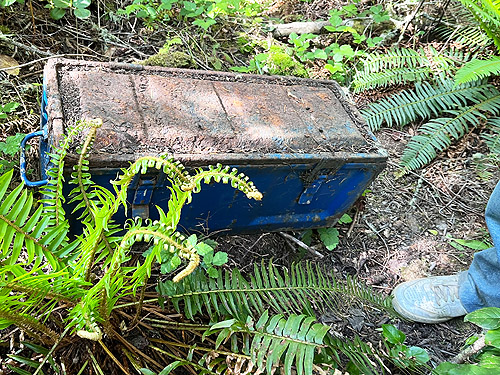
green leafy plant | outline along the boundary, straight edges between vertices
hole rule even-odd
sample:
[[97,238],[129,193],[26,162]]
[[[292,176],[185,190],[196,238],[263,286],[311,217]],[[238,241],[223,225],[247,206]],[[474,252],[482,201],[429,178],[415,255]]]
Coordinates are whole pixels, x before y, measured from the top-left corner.
[[426,50],[422,49],[416,50],[408,48],[394,48],[385,52],[374,52],[366,55],[361,61],[362,69],[358,70],[355,75],[352,82],[352,86],[355,92],[384,87],[395,84],[428,81],[432,82],[440,80],[448,74],[457,70],[457,65],[465,62],[471,59],[469,55],[458,50],[451,49],[442,51],[438,51],[430,45]]
[[191,1],[169,0],[134,0],[131,4],[119,11],[119,14],[130,16],[133,13],[139,18],[143,19],[148,26],[152,28],[158,27],[163,22],[168,22],[173,19],[177,19],[190,20],[192,24],[201,28],[205,31],[217,23],[217,18],[223,16],[235,16],[240,14],[249,15],[255,15],[260,8],[258,4],[254,2],[248,2],[240,0],[197,0]]
[[[164,274],[158,288],[160,305],[173,307],[183,319],[178,321],[153,319],[150,323],[163,330],[201,333],[209,344],[198,341],[168,341],[151,338],[148,348],[170,363],[160,373],[165,374],[180,366],[188,366],[201,373],[231,373],[236,367],[272,372],[276,366],[283,366],[286,375],[296,370],[311,375],[314,368],[332,369],[341,366],[341,354],[346,356],[354,367],[367,374],[385,373],[383,359],[391,361],[387,354],[365,344],[357,337],[351,341],[329,335],[330,327],[319,322],[315,315],[332,311],[342,317],[346,306],[364,306],[396,316],[389,298],[381,297],[354,279],[339,281],[321,267],[310,264],[294,264],[290,271],[277,269],[272,263],[254,267],[252,275],[244,275],[236,269],[220,271],[217,267],[227,262],[227,253],[215,251],[214,241],[201,241],[195,236],[185,237],[176,231],[182,208],[201,189],[203,183],[220,182],[230,184],[251,199],[260,200],[262,195],[244,175],[231,168],[218,165],[196,170],[191,174],[179,163],[165,157],[142,157],[123,170],[113,183],[113,191],[94,184],[89,169],[88,156],[101,123],[97,120],[77,123],[51,155],[54,167],[49,173],[49,184],[42,190],[43,198],[37,203],[31,193],[21,184],[8,193],[13,171],[0,176],[0,276],[0,329],[15,325],[37,341],[30,348],[45,355],[42,364],[18,354],[10,359],[39,372],[45,363],[52,368],[59,368],[54,361],[54,352],[60,344],[64,347],[76,343],[84,350],[86,339],[98,344],[118,367],[127,372],[113,353],[113,341],[126,342],[122,335],[139,322],[149,280],[157,263]],[[151,169],[161,170],[169,178],[171,195],[165,211],[159,207],[159,221],[128,220],[124,228],[113,221],[114,214],[127,204],[127,189],[136,174],[144,174]],[[80,155],[69,181],[74,187],[67,197],[63,193],[65,160],[69,149],[75,149],[74,141],[84,132],[83,142],[77,149]],[[72,215],[78,217],[84,231],[81,236],[71,236],[65,201],[77,205]],[[160,365],[156,362],[138,362],[124,347],[122,355],[144,374],[152,374]],[[95,372],[102,372],[94,351],[88,348],[88,359],[80,369],[80,373],[89,365]],[[141,256],[133,256],[132,247],[141,242],[150,246]],[[129,323],[124,325],[123,316],[129,317]],[[11,367],[19,374],[26,370]],[[135,317],[127,314],[135,310]]]
[[[390,97],[369,105],[362,113],[372,130],[377,130],[383,122],[390,127],[396,125],[401,127],[418,120],[427,120],[409,142],[401,158],[401,168],[397,174],[401,175],[430,163],[439,153],[445,150],[455,141],[461,138],[472,129],[484,124],[495,124],[500,113],[500,93],[494,84],[488,83],[485,79],[500,73],[500,61],[496,55],[487,60],[480,60],[454,50],[437,51],[430,46],[427,50],[394,49],[385,53],[375,53],[367,55],[363,61],[363,70],[358,71],[353,81],[354,90],[359,91],[403,83],[414,83],[413,89],[403,91]],[[497,38],[500,22],[500,8],[498,4],[487,1],[474,2],[465,0],[461,2],[469,7],[478,19],[478,15],[484,16],[479,22],[483,30],[497,44]],[[495,126],[486,126],[490,130],[497,130]],[[494,143],[490,135],[490,144]]]
[[[202,182],[209,183],[213,180],[229,184],[242,191],[250,198],[259,200],[262,196],[247,177],[228,167],[212,166],[207,170],[198,169],[192,177],[179,162],[162,157],[143,157],[134,162],[114,183],[114,192],[93,184],[88,169],[87,155],[101,122],[80,122],[67,136],[60,146],[51,156],[55,167],[48,173],[51,179],[43,191],[42,205],[35,206],[33,195],[20,185],[7,194],[13,172],[5,173],[0,179],[0,230],[4,235],[0,241],[1,257],[0,328],[16,325],[45,344],[55,344],[59,336],[47,323],[55,317],[50,314],[58,303],[64,302],[69,309],[63,325],[82,338],[99,341],[104,333],[113,336],[111,321],[114,307],[122,298],[132,295],[143,288],[151,273],[152,263],[170,260],[172,272],[183,262],[188,262],[187,267],[172,278],[177,282],[190,274],[200,263],[196,238],[187,239],[175,230],[183,204],[191,200],[192,193],[200,191]],[[124,236],[116,236],[119,229],[112,218],[121,205],[126,206],[127,188],[135,174],[144,173],[150,168],[162,169],[173,184],[167,214],[159,208],[160,220],[156,222],[128,221]],[[71,183],[76,185],[68,198],[77,203],[84,234],[71,241],[69,235],[69,226],[63,204],[67,198],[62,194],[64,161],[68,148],[74,137],[86,128],[89,132],[80,150],[80,159],[75,169]],[[154,242],[150,253],[134,267],[125,267],[130,249],[135,242]],[[98,280],[90,281],[92,271],[99,263],[106,270]],[[216,253],[210,265],[222,264],[221,256]]]
[[429,354],[422,348],[414,346],[409,347],[403,343],[405,342],[406,336],[403,332],[399,330],[393,325],[387,324],[383,324],[381,329],[383,337],[385,338],[385,343],[391,357],[394,358],[397,366],[402,369],[413,369],[425,365],[430,359]]
[[91,0],[47,0],[46,8],[50,9],[50,16],[56,20],[60,19],[66,15],[68,11],[71,11],[74,16],[79,19],[85,19],[90,17],[91,13],[88,9],[91,3]]
[[[340,10],[330,10],[329,25],[324,28],[331,33],[326,46],[319,46],[317,41],[318,35],[310,33],[304,33],[300,35],[293,33],[289,34],[288,45],[275,44],[271,46],[257,46],[265,49],[265,52],[257,53],[250,61],[248,67],[236,67],[231,69],[242,72],[253,72],[283,75],[309,76],[309,71],[313,66],[312,62],[317,63],[329,72],[332,78],[341,83],[349,82],[350,76],[350,71],[357,58],[365,54],[365,50],[376,46],[382,42],[383,38],[379,36],[369,37],[365,36],[363,32],[370,33],[372,26],[387,21],[389,17],[387,12],[379,5],[373,6],[364,11],[360,12],[356,4],[344,5]],[[350,21],[351,18],[355,20],[364,20],[364,24],[357,24]],[[288,62],[284,64],[276,63],[276,58]],[[298,64],[302,69],[297,69]],[[291,72],[290,67],[295,67]]]
[[[453,140],[457,140],[464,136],[471,128],[479,126],[484,121],[494,121],[500,112],[500,93],[494,85],[478,80],[458,85],[451,79],[442,76],[448,63],[446,58],[442,60],[446,63],[439,66],[439,75],[432,79],[430,75],[433,68],[426,63],[422,66],[423,56],[419,59],[413,53],[409,54],[403,53],[398,56],[405,56],[400,62],[396,56],[389,53],[384,63],[375,63],[376,75],[371,78],[367,75],[358,81],[364,87],[374,87],[399,82],[417,81],[413,90],[405,90],[388,98],[369,105],[362,113],[372,130],[377,130],[383,122],[388,126],[397,126],[402,127],[417,120],[430,120],[420,127],[417,134],[410,141],[402,156],[400,174],[419,168],[433,160],[439,152],[448,148]],[[382,60],[382,56],[372,55],[372,61]],[[397,66],[408,65],[401,68],[403,73],[399,74]],[[395,63],[391,63],[391,57],[395,57]],[[390,67],[389,73],[382,72]]]
[[[395,314],[390,300],[377,295],[370,289],[352,278],[342,281],[338,280],[321,266],[308,263],[295,263],[288,271],[263,262],[260,266],[255,264],[252,274],[245,276],[236,269],[222,273],[215,279],[209,277],[203,272],[197,270],[177,284],[169,280],[158,285],[161,305],[171,302],[177,311],[193,321],[188,327],[205,331],[204,337],[215,335],[215,353],[219,359],[226,352],[219,347],[225,343],[231,346],[232,353],[236,353],[242,367],[250,371],[270,371],[278,365],[287,374],[293,373],[292,367],[304,374],[311,374],[311,368],[326,369],[339,367],[341,354],[350,359],[350,367],[366,374],[385,373],[382,358],[393,361],[387,352],[377,350],[358,339],[337,338],[327,333],[330,327],[316,322],[316,314],[331,313],[342,317],[347,306],[369,307]],[[228,361],[222,358],[209,369],[223,372],[227,370]],[[195,323],[203,314],[208,314],[215,323],[208,327]],[[214,349],[197,346],[192,351],[206,352]],[[204,354],[196,363],[212,363]],[[408,358],[409,362],[417,364],[413,358]]]
[[[474,250],[484,250],[493,247],[489,234],[485,230],[485,236],[481,239],[463,239],[455,238],[448,233],[446,234],[445,238],[448,240],[449,244],[458,250],[463,250],[466,248]],[[435,236],[438,236],[439,232],[433,229],[429,229],[428,232]]]
[[480,336],[474,336],[469,338],[466,343],[467,347],[456,359],[455,362],[463,362],[470,359],[473,363],[458,363],[444,362],[438,365],[434,372],[437,375],[473,374],[486,375],[496,371],[500,368],[500,309],[495,307],[487,307],[470,313],[465,316],[464,321],[473,323],[486,330],[486,333]]
[[231,70],[239,72],[278,75],[288,75],[302,77],[308,77],[308,73],[304,65],[291,56],[286,49],[278,45],[271,45],[267,52],[257,54],[254,58],[249,61],[249,66],[232,67]]
[[0,105],[0,119],[7,119],[9,114],[15,111],[20,105],[20,103],[16,102],[10,102],[4,105]]
[[0,7],[8,7],[16,3],[24,4],[24,0],[0,0]]
[[14,168],[14,166],[18,165],[18,160],[14,158],[19,152],[19,145],[25,134],[18,133],[17,135],[7,137],[5,141],[0,142],[0,173],[3,173]]
[[[338,246],[339,242],[339,232],[337,228],[330,227],[332,228],[320,228],[316,230],[308,230],[303,233],[302,238],[303,242],[310,246],[312,239],[316,232],[320,240],[329,251],[334,250]],[[352,222],[352,218],[348,214],[344,214],[338,221],[338,224],[346,224]]]
[[450,245],[451,245],[458,250],[463,250],[467,248],[478,251],[487,249],[492,247],[491,243],[479,240],[467,239],[462,239],[454,238],[448,234],[446,237],[449,241]]
[[[47,0],[46,3],[45,8],[50,9],[50,15],[54,20],[58,20],[62,18],[70,11],[76,18],[81,19],[86,19],[90,17],[91,13],[88,8],[91,4],[91,0]],[[8,7],[16,3],[24,4],[26,0],[0,0],[0,7]]]

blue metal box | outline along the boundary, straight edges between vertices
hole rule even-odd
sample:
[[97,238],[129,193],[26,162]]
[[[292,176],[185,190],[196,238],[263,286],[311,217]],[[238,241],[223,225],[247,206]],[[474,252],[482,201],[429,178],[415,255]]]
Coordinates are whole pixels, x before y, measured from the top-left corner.
[[[181,227],[189,230],[228,231],[235,233],[262,231],[291,230],[332,226],[357,199],[385,165],[387,157],[352,106],[346,101],[338,85],[332,81],[325,81],[149,67],[138,65],[53,59],[47,63],[44,73],[44,88],[42,104],[42,130],[27,137],[41,136],[42,175],[50,162],[46,156],[47,150],[60,139],[68,127],[83,118],[101,118],[104,124],[98,131],[89,162],[94,181],[109,188],[120,169],[141,156],[169,153],[189,168],[219,163],[233,166],[248,175],[263,194],[262,202],[250,201],[242,193],[222,184],[204,185],[182,212]],[[126,215],[157,218],[156,205],[165,207],[170,195],[164,175],[157,173],[141,176],[131,185],[128,197],[132,210]],[[69,161],[77,162],[77,155],[69,155]],[[30,185],[41,185],[45,181],[36,181]]]

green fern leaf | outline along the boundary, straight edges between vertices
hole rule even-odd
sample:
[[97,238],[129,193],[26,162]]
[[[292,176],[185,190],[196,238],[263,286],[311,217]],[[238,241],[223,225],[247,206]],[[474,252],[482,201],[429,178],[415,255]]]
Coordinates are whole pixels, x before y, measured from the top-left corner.
[[500,117],[495,117],[497,118],[492,118],[488,121],[487,125],[491,132],[490,134],[481,134],[486,143],[491,153],[495,154],[500,155]]
[[494,0],[482,0],[478,1],[470,0],[461,0],[459,1],[468,8],[474,16],[481,27],[486,33],[490,39],[494,42],[497,47],[498,51],[500,51],[500,4]]
[[430,47],[425,51],[422,49],[418,51],[410,49],[398,49],[390,50],[384,53],[377,52],[372,54],[368,54],[362,62],[364,65],[364,69],[356,72],[352,84],[354,91],[357,92],[364,90],[387,86],[388,85],[422,81],[431,78],[436,78],[445,76],[455,69],[457,63],[464,62],[470,58],[469,53],[465,54],[461,51],[456,49],[449,49],[442,51],[437,51],[434,47]]
[[[88,284],[78,279],[73,279],[67,270],[56,271],[46,274],[45,265],[33,268],[31,264],[17,264],[13,265],[5,265],[0,268],[0,319],[0,327],[4,328],[12,324],[21,327],[34,336],[42,339],[47,336],[54,341],[59,337],[45,325],[45,321],[49,316],[46,312],[52,310],[59,301],[71,305],[76,304],[81,297],[85,294]],[[24,267],[31,268],[28,272]]]
[[[0,262],[11,265],[16,263],[23,247],[27,249],[29,263],[36,259],[35,266],[39,265],[43,259],[48,259],[53,269],[60,269],[62,266],[53,254],[61,243],[60,236],[65,237],[67,231],[65,227],[53,228],[49,226],[50,219],[42,217],[44,208],[40,206],[32,213],[34,202],[32,194],[25,189],[24,185],[20,185],[13,190],[6,196],[5,195],[7,189],[10,184],[12,176],[12,170],[0,177],[0,234]],[[53,231],[57,229],[59,236],[55,236]]]
[[390,127],[394,125],[402,127],[418,119],[427,119],[440,114],[446,110],[462,107],[466,105],[467,101],[488,92],[493,86],[488,84],[472,83],[457,86],[450,80],[443,80],[432,86],[427,82],[417,83],[414,90],[405,90],[398,94],[375,103],[370,104],[367,109],[361,111],[371,130],[378,130],[384,122]]
[[454,42],[466,45],[468,49],[472,50],[476,50],[480,48],[483,48],[491,44],[492,44],[492,40],[476,25],[451,25],[453,26],[445,25],[439,26],[435,31],[436,35],[443,39],[449,39],[453,38]]
[[[340,352],[346,356],[356,367],[363,374],[383,374],[386,367],[381,358],[386,358],[385,354],[377,351],[371,346],[364,342],[356,335],[352,341],[344,337],[340,339],[330,335],[325,337],[325,341],[327,345],[335,350]],[[391,360],[390,356],[386,359]]]
[[432,70],[429,66],[422,66],[424,67],[410,68],[405,67],[401,68],[394,68],[386,71],[370,73],[361,73],[356,75],[353,80],[354,92],[359,92],[364,90],[377,88],[381,87],[385,87],[392,84],[398,84],[425,80],[429,78]]
[[455,80],[456,84],[460,84],[468,82],[474,81],[494,75],[500,75],[500,56],[494,56],[487,60],[482,60],[474,59],[467,63],[462,68],[458,70],[455,76]]
[[183,302],[185,315],[190,319],[205,310],[220,316],[230,315],[240,320],[249,315],[259,315],[269,308],[274,311],[288,314],[299,314],[305,311],[312,311],[309,300],[313,301],[317,310],[321,312],[332,311],[342,314],[346,305],[372,306],[376,309],[386,311],[395,316],[390,299],[381,297],[355,279],[348,279],[342,282],[336,280],[331,273],[327,272],[318,265],[314,266],[310,263],[293,265],[288,273],[286,270],[280,271],[270,262],[268,265],[255,266],[253,274],[247,280],[236,268],[231,272],[220,273],[216,280],[208,278],[203,272],[195,272],[181,282],[176,284],[169,281],[158,284],[158,291],[162,297],[168,296],[176,309],[180,312],[180,302]]
[[419,168],[433,160],[437,156],[437,152],[445,150],[451,143],[452,138],[456,140],[463,136],[468,130],[470,125],[477,126],[480,120],[485,118],[484,111],[496,116],[500,111],[500,92],[494,88],[490,88],[488,94],[475,98],[476,104],[457,110],[446,111],[454,116],[435,119],[422,126],[419,130],[420,134],[413,137],[410,141],[401,159],[402,175],[408,170],[413,170]]
[[252,360],[261,371],[265,368],[268,373],[272,373],[273,368],[281,363],[285,375],[293,374],[291,366],[295,366],[296,374],[313,374],[313,361],[315,353],[318,349],[324,347],[323,340],[331,327],[315,322],[315,318],[304,315],[295,315],[285,318],[281,315],[270,316],[266,310],[255,324],[241,322],[234,319],[217,323],[209,330],[208,334],[220,332],[216,342],[221,342],[237,331],[253,336],[250,348]]
[[373,73],[380,72],[387,69],[408,68],[418,68],[427,65],[428,61],[423,50],[416,51],[412,49],[404,48],[395,48],[384,52],[378,52],[367,54],[363,61],[363,68],[365,73]]

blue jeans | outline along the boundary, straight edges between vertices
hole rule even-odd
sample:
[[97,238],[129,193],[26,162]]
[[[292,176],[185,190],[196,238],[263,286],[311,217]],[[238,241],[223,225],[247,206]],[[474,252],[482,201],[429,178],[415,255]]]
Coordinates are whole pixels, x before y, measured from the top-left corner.
[[488,202],[486,209],[485,218],[493,243],[494,247],[486,250],[481,251],[475,254],[474,258],[469,270],[461,273],[459,279],[459,297],[465,309],[469,312],[485,307],[500,307],[500,181],[495,188]]

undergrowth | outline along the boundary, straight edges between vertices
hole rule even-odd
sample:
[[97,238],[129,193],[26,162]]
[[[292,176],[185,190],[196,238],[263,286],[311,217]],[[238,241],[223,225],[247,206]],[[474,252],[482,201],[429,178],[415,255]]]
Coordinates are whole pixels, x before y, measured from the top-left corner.
[[394,48],[386,52],[377,52],[369,54],[362,60],[362,69],[358,70],[353,81],[354,90],[359,91],[401,84],[412,85],[408,89],[369,105],[362,113],[372,130],[378,130],[382,124],[389,127],[396,126],[401,128],[411,123],[423,122],[408,144],[402,156],[398,176],[430,163],[441,152],[475,128],[485,128],[484,137],[492,153],[496,153],[495,144],[500,136],[496,125],[500,117],[500,93],[493,79],[500,74],[500,57],[489,50],[485,50],[483,43],[485,36],[500,52],[500,43],[498,37],[500,30],[500,6],[499,2],[462,0],[483,31],[482,37],[477,37],[477,46],[484,48],[480,53],[490,55],[486,60],[453,48],[437,50],[431,46],[426,49]]
[[[205,184],[213,182],[230,184],[251,199],[260,200],[262,195],[247,177],[236,170],[218,165],[196,170],[191,175],[180,163],[164,157],[143,157],[132,163],[113,183],[113,191],[94,184],[88,162],[92,144],[102,121],[80,121],[50,155],[55,167],[49,171],[49,182],[42,191],[43,197],[38,203],[22,184],[8,193],[13,171],[0,176],[0,263],[0,329],[6,329],[13,325],[23,330],[32,340],[26,343],[33,351],[44,354],[42,363],[17,355],[10,355],[11,359],[25,365],[23,370],[9,363],[9,368],[20,373],[31,367],[38,373],[44,369],[56,373],[63,371],[57,355],[59,349],[75,346],[82,348],[94,342],[101,346],[115,366],[128,375],[130,365],[145,374],[168,373],[178,366],[187,366],[200,373],[231,373],[243,366],[249,371],[272,373],[278,365],[286,373],[312,374],[316,370],[328,371],[348,365],[366,374],[385,373],[386,362],[407,369],[418,368],[426,362],[408,355],[405,361],[394,361],[389,346],[374,348],[356,337],[352,340],[331,336],[329,326],[319,322],[317,315],[332,310],[341,315],[346,306],[358,305],[395,316],[390,299],[381,297],[354,279],[339,281],[321,267],[308,263],[295,265],[289,270],[281,270],[271,263],[256,265],[251,275],[244,275],[236,269],[220,272],[215,268],[227,261],[227,254],[214,251],[210,243],[199,242],[195,236],[186,237],[176,231],[182,209]],[[130,347],[115,346],[142,320],[146,290],[158,263],[169,280],[159,282],[157,300],[162,307],[172,306],[178,313],[179,320],[156,319],[155,324],[175,336],[175,332],[202,332],[201,338],[189,342],[157,340],[147,346],[147,351],[160,353],[166,364],[161,368],[157,361],[150,363],[148,354],[138,350],[131,356]],[[127,188],[136,174],[143,174],[152,169],[161,170],[169,177],[171,196],[167,206],[159,208],[159,221],[129,219],[123,228],[112,219],[120,207],[127,208]],[[69,181],[75,187],[68,196],[63,196],[65,157],[76,136],[83,132],[86,136],[78,148],[80,156]],[[67,215],[78,215],[83,234],[72,237]],[[75,373],[87,366],[101,373],[101,363],[92,356]],[[140,242],[150,247],[141,257],[135,256],[131,249]],[[74,212],[66,212],[68,202],[77,204]],[[124,356],[131,361],[125,364],[117,359]],[[171,354],[183,352],[186,357]]]

